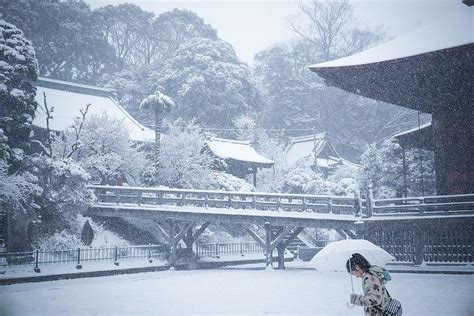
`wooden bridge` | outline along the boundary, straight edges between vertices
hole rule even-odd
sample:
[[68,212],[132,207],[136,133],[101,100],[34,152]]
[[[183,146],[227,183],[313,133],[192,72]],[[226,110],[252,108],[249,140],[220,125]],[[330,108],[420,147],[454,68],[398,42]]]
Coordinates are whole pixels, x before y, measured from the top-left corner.
[[[414,233],[413,238],[394,238],[391,243],[404,242],[414,243],[413,262],[423,256],[423,243],[425,239],[420,233],[432,230],[436,234],[436,228],[454,225],[452,229],[460,228],[452,239],[463,244],[465,249],[470,242],[470,261],[472,262],[474,206],[474,194],[375,200],[370,191],[365,199],[356,194],[352,197],[304,195],[300,194],[278,194],[251,192],[235,192],[108,186],[90,185],[90,189],[94,190],[97,202],[84,214],[109,217],[142,218],[156,221],[157,229],[167,238],[170,248],[170,263],[174,262],[178,243],[182,240],[189,249],[210,223],[225,223],[241,225],[263,248],[267,259],[267,265],[271,264],[273,250],[278,249],[278,267],[284,267],[283,250],[300,234],[305,235],[304,229],[312,227],[334,229],[342,235],[351,238],[366,238],[380,245],[382,240],[388,248],[393,248],[387,237],[390,231],[406,232],[407,230]],[[264,239],[249,227],[255,224],[264,228],[265,234]],[[462,237],[457,236],[462,233]]]

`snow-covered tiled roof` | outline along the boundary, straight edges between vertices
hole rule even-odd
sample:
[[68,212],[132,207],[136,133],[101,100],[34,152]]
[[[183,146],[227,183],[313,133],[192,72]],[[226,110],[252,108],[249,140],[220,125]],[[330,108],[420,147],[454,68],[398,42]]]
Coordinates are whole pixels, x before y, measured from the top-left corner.
[[[380,62],[408,57],[441,50],[454,47],[470,44],[474,41],[473,24],[473,9],[466,7],[465,9],[455,13],[448,12],[435,21],[419,28],[411,32],[403,34],[390,41],[350,56],[309,66],[310,69],[338,67],[360,65]],[[458,6],[464,6],[460,0]]]
[[314,152],[319,153],[326,144],[326,132],[316,134],[296,137],[291,137],[288,145],[286,149],[286,159],[288,164],[291,165],[300,159],[305,158],[313,157]]
[[212,152],[216,156],[223,159],[231,159],[239,161],[255,163],[270,166],[274,164],[274,161],[266,158],[255,151],[248,141],[241,141],[219,138],[211,137],[207,139],[206,143],[208,147]]
[[89,108],[88,116],[93,114],[100,115],[105,112],[109,117],[122,121],[129,133],[131,140],[142,142],[153,142],[155,134],[153,130],[144,126],[137,121],[121,106],[111,96],[111,90],[85,85],[45,78],[39,78],[35,85],[37,89],[36,100],[39,104],[33,124],[34,125],[41,128],[46,128],[46,116],[43,99],[43,93],[46,93],[47,103],[49,108],[54,107],[53,119],[49,122],[51,130],[60,131],[64,130],[73,124],[75,118],[80,116],[80,110],[85,108],[87,104],[92,104]]

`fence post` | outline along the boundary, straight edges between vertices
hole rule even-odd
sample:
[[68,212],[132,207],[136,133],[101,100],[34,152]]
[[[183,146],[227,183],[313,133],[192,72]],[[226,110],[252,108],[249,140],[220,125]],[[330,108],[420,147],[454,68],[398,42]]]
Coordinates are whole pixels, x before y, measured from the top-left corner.
[[241,240],[240,245],[240,252],[241,256],[244,256],[243,249],[243,243]]
[[41,272],[40,268],[38,267],[39,259],[39,250],[37,249],[35,253],[35,263],[34,272],[39,273]]
[[77,248],[77,262],[76,269],[82,269],[82,266],[80,262],[80,248]]
[[219,250],[218,252],[219,246],[218,242],[215,243],[216,251],[216,256],[220,255],[219,254]]
[[150,264],[151,262],[152,264],[153,260],[151,257],[151,245],[149,245],[148,248],[148,260]]
[[114,265],[119,266],[118,257],[118,246],[115,246],[114,255]]

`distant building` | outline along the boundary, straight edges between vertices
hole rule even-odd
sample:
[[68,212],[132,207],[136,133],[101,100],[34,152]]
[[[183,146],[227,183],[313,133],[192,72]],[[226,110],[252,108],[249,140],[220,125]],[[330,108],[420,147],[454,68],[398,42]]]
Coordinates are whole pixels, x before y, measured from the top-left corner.
[[214,165],[215,169],[225,171],[232,174],[237,177],[244,179],[249,175],[253,175],[253,185],[256,186],[256,176],[258,169],[265,168],[269,168],[274,165],[274,161],[267,158],[257,153],[253,147],[251,146],[249,141],[240,141],[213,137],[209,137],[206,141],[205,149],[216,158]]
[[88,111],[86,118],[94,114],[99,115],[103,113],[114,119],[121,121],[129,132],[131,140],[139,142],[153,142],[155,135],[153,130],[144,126],[134,119],[112,96],[112,90],[98,87],[57,80],[40,77],[35,84],[37,91],[35,98],[39,105],[36,111],[36,115],[33,121],[34,128],[44,131],[46,128],[46,111],[44,107],[44,93],[46,96],[47,103],[49,110],[54,106],[53,118],[49,122],[49,128],[53,131],[62,131],[71,126],[76,118],[81,116],[80,110],[85,109],[87,104],[91,104]]
[[325,132],[317,134],[297,137],[291,137],[288,145],[286,149],[286,160],[289,166],[293,165],[298,161],[302,159],[307,159],[311,161],[313,168],[327,175],[330,170],[340,165],[346,165],[355,168],[359,168],[359,165],[353,163],[339,156],[339,155],[331,144]]

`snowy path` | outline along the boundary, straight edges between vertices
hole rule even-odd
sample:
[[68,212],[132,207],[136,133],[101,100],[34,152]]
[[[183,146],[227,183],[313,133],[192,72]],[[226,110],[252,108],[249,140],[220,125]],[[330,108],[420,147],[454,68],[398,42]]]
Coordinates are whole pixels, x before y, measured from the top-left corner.
[[[170,271],[130,275],[0,286],[0,315],[176,315],[363,315],[361,308],[347,309],[346,304],[350,291],[350,281],[347,273],[324,273],[306,269],[268,270],[245,267],[235,267],[219,270],[179,271]],[[474,275],[464,275],[394,274],[389,286],[390,293],[402,301],[406,315],[474,315]],[[361,291],[360,280],[355,280],[356,293]]]

